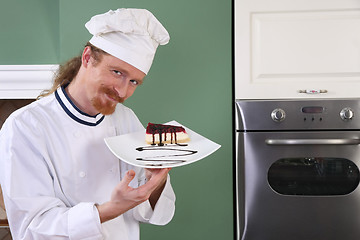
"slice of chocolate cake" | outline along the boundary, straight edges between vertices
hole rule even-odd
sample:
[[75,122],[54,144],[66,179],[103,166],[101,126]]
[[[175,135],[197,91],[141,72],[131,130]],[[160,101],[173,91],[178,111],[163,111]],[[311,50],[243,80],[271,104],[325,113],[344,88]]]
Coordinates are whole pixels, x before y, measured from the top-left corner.
[[180,126],[167,125],[161,124],[148,123],[148,125],[146,129],[146,137],[145,139],[148,144],[154,145],[158,144],[159,145],[163,145],[166,143],[174,144],[188,142],[190,139],[184,128]]

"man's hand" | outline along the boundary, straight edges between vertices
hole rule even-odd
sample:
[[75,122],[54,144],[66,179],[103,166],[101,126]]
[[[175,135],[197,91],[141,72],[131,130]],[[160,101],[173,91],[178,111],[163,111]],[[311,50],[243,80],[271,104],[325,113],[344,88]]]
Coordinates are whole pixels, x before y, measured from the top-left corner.
[[167,175],[171,168],[166,168],[164,169],[147,169],[146,175],[148,179],[147,183],[137,188],[133,188],[128,185],[133,180],[135,176],[135,172],[133,170],[129,170],[119,184],[115,188],[112,193],[110,201],[105,203],[101,205],[96,205],[100,216],[100,220],[102,223],[106,221],[110,220],[122,214],[140,204],[150,198],[150,202],[153,209],[164,187],[167,177]]
[[[157,202],[165,186],[165,185],[167,178],[167,173],[166,175],[162,175],[162,171],[162,169],[145,169],[146,171],[146,178],[150,181],[152,177],[160,175],[160,177],[162,176],[162,180],[161,181],[158,186],[152,193],[149,198],[150,206],[151,204],[152,209],[154,209]],[[167,172],[169,172],[171,169],[172,168],[168,168]]]

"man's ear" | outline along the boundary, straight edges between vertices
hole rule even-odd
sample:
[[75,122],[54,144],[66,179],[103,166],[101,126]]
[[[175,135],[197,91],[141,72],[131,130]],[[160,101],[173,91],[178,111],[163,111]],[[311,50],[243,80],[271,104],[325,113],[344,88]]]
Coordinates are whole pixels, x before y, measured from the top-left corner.
[[85,68],[86,67],[90,64],[89,63],[91,56],[91,50],[90,46],[86,46],[88,47],[85,47],[82,55],[82,64]]

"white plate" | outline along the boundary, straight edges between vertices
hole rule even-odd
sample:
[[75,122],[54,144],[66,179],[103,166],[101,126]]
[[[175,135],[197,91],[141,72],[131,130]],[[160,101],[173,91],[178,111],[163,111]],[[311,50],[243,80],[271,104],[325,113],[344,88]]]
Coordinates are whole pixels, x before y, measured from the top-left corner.
[[[105,138],[105,143],[114,155],[123,161],[135,166],[147,168],[160,168],[177,167],[193,163],[208,156],[221,147],[220,145],[200,135],[175,121],[172,121],[165,124],[180,126],[184,127],[190,138],[190,142],[187,143],[187,146],[180,146],[173,144],[167,144],[164,146],[152,146],[145,143],[145,130],[113,137]],[[136,149],[141,148],[144,147],[143,152]]]

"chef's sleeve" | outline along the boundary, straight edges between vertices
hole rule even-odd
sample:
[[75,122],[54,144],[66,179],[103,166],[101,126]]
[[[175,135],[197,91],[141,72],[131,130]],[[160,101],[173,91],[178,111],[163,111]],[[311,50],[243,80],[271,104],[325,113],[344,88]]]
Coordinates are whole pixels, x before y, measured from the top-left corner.
[[164,188],[153,210],[151,206],[149,200],[144,202],[136,207],[134,210],[134,218],[139,221],[156,225],[164,225],[170,222],[174,215],[175,211],[175,203],[176,197],[170,182],[170,175],[168,174],[166,183]]

